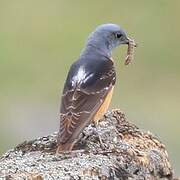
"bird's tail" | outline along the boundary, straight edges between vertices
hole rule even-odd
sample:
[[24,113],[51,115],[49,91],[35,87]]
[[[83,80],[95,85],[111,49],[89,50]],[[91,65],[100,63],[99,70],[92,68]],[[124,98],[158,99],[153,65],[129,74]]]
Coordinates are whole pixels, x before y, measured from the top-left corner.
[[76,142],[73,142],[69,143],[59,144],[57,149],[56,152],[57,153],[65,152],[72,151],[73,147],[75,143]]

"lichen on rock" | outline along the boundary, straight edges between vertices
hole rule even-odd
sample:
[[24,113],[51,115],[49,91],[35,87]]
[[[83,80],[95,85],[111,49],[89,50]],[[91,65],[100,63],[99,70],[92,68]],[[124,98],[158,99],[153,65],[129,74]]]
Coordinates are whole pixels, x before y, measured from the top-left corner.
[[169,161],[168,155],[164,145],[159,140],[159,139],[149,132],[145,132],[141,130],[136,126],[128,121],[127,120],[124,113],[119,110],[113,110],[105,115],[102,121],[96,126],[92,124],[85,128],[79,140],[75,146],[75,149],[71,152],[55,154],[57,146],[56,141],[57,133],[43,137],[38,138],[30,141],[26,141],[5,153],[0,160],[0,178],[9,179],[20,179],[27,178],[36,180],[47,179],[60,179],[64,180],[69,179],[92,179],[96,180],[101,179],[114,179],[129,180],[134,179],[140,180],[173,179],[173,170]]

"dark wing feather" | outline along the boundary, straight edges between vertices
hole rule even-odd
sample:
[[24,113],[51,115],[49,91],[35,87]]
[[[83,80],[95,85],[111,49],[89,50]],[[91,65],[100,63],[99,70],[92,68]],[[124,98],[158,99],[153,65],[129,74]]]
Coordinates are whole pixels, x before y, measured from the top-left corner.
[[[76,140],[81,132],[90,122],[100,107],[109,91],[110,91],[115,82],[115,72],[112,60],[106,59],[101,60],[103,61],[99,61],[98,60],[99,64],[92,64],[96,62],[90,60],[82,63],[81,60],[77,61],[71,68],[68,75],[65,85],[61,101],[60,118],[60,127],[58,139],[58,144],[70,143]],[[78,74],[76,73],[81,69],[79,68],[83,68],[85,72],[80,81],[75,81],[73,78]]]

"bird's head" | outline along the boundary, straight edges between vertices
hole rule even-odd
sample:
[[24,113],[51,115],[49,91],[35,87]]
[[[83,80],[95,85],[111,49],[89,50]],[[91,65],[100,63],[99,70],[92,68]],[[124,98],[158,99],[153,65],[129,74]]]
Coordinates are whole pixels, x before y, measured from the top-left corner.
[[113,24],[102,24],[104,25],[99,25],[95,30],[95,31],[91,33],[87,41],[86,46],[87,47],[92,46],[105,53],[111,56],[112,52],[113,49],[121,45],[126,44],[128,45],[129,44],[131,39],[129,38],[128,38],[127,34],[119,25]]
[[93,36],[101,41],[102,44],[106,44],[108,48],[112,50],[113,49],[118,46],[122,44],[128,44],[129,42],[129,38],[127,36],[126,32],[119,26],[115,24],[105,24],[98,26],[95,31],[95,32],[92,33],[92,37]]

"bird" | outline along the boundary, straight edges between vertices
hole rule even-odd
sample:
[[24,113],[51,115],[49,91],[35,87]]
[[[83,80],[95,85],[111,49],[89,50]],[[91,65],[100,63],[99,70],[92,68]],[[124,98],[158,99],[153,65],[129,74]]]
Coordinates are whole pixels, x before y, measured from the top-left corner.
[[116,73],[114,65],[114,61],[112,57],[112,51],[117,47],[121,45],[130,45],[131,39],[127,35],[126,31],[122,29],[119,25],[110,23],[106,23],[98,26],[89,36],[85,44],[85,46],[81,52],[79,57],[71,66],[66,79],[64,86],[63,92],[61,97],[60,114],[60,123],[59,130],[57,138],[57,153],[61,152],[72,151],[75,144],[78,140],[79,136],[83,129],[91,123],[98,124],[99,121],[107,111],[112,98],[114,88],[116,80]]

